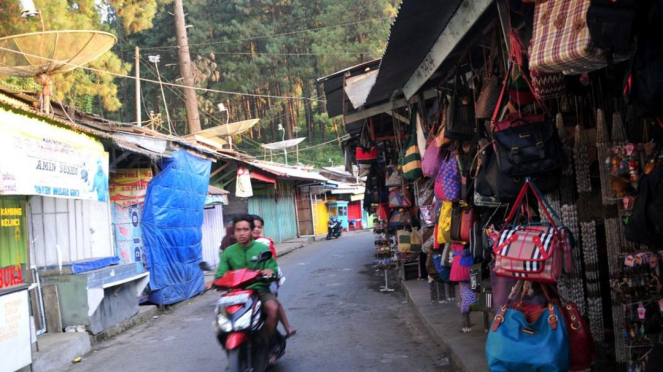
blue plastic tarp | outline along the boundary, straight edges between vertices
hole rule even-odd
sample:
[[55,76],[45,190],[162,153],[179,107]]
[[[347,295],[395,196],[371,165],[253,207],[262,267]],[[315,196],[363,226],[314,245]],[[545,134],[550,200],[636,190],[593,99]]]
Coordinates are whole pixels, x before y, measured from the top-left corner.
[[203,273],[197,265],[202,259],[202,230],[204,205],[208,190],[211,162],[192,155],[183,150],[176,150],[172,157],[163,161],[161,165],[163,171],[154,177],[148,185],[142,219],[143,240],[147,259],[147,266],[150,273],[150,284],[151,293],[148,300],[156,304],[167,305],[188,299],[204,290],[204,280]]

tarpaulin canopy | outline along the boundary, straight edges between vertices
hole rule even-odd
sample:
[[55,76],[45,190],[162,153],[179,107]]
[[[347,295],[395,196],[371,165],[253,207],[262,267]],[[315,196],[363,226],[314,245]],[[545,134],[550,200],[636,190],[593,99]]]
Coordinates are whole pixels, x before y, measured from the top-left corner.
[[203,273],[197,265],[202,259],[202,228],[204,207],[208,189],[211,162],[192,155],[183,150],[176,150],[171,158],[164,159],[161,167],[163,171],[154,177],[148,186],[142,222],[143,234],[150,280],[151,293],[149,299],[153,303],[164,305],[171,304],[185,300],[203,291],[204,287]]

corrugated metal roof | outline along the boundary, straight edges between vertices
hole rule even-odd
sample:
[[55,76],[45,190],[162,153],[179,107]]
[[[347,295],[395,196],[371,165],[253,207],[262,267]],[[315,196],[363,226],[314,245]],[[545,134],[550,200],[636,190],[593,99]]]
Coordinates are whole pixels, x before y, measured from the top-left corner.
[[328,179],[317,173],[309,171],[293,168],[271,164],[256,162],[249,162],[248,164],[257,168],[268,172],[274,174],[280,178],[290,178],[300,180],[316,181],[325,182],[329,181]]
[[371,71],[377,69],[380,63],[380,60],[373,60],[346,68],[324,77],[318,79],[318,82],[324,84],[324,89],[326,101],[326,108],[330,118],[343,114],[343,79],[345,74],[349,73],[351,77],[365,74],[367,68]]
[[404,0],[399,7],[399,13],[392,26],[386,50],[383,56],[376,81],[370,92],[366,101],[366,105],[381,102],[387,100],[393,92],[401,89],[416,70],[428,53],[460,6],[463,0],[446,0],[442,1],[420,0]]

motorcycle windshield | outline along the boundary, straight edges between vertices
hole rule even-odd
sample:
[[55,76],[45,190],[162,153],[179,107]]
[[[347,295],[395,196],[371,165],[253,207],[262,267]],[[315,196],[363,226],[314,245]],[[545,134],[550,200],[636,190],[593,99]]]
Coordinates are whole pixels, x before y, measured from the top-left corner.
[[250,270],[245,268],[243,269],[229,271],[220,278],[214,281],[214,285],[218,287],[230,289],[242,287],[250,284],[255,281],[258,276],[260,276],[260,271]]

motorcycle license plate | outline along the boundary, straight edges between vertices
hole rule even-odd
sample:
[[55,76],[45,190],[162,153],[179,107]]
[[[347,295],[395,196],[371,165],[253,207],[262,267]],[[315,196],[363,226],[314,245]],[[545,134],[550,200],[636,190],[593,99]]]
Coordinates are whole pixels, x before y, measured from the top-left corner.
[[223,306],[230,306],[235,305],[242,304],[246,303],[249,299],[249,295],[247,294],[237,294],[239,295],[234,295],[224,296],[219,299],[218,304],[218,305]]

